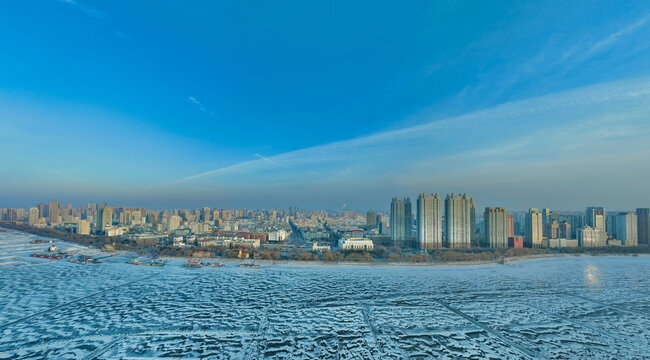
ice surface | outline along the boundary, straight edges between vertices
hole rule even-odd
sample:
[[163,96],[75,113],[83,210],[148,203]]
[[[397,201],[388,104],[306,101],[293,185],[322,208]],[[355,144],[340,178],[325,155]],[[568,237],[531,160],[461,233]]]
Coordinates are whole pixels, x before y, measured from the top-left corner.
[[[42,251],[48,245],[28,243],[37,236],[15,232],[0,233],[0,359],[46,358],[67,359],[93,358],[100,359],[202,358],[209,359],[484,359],[525,358],[650,359],[650,257],[601,257],[577,256],[513,262],[506,265],[411,267],[383,266],[263,265],[260,270],[239,268],[232,262],[221,268],[186,269],[178,259],[162,267],[125,265],[126,255],[112,257],[99,264],[80,265],[64,261],[28,257],[31,252]],[[57,241],[58,247],[93,255],[93,250]]]

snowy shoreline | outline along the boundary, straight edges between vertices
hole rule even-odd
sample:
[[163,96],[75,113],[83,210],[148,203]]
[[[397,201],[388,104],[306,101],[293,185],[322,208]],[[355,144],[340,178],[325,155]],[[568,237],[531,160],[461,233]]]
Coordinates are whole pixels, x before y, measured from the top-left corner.
[[[253,262],[267,266],[278,265],[301,266],[348,266],[371,267],[422,267],[471,266],[494,265],[503,265],[494,260],[453,261],[443,262],[366,262],[344,261],[331,262],[319,260],[315,261],[286,260],[243,259],[212,257],[195,258],[208,262],[212,262],[217,261],[227,263],[248,263]],[[528,260],[569,257],[633,257],[650,256],[650,254],[635,254],[613,253],[596,254],[582,253],[560,253],[558,254],[539,254],[505,257],[506,264],[513,262],[520,262]],[[39,237],[49,239],[69,245],[77,251],[81,249],[94,253],[108,253],[96,248],[92,248],[85,245],[56,238],[52,238],[39,235]],[[185,261],[191,257],[160,256],[160,259],[167,261]],[[116,251],[111,253],[127,256],[134,256],[136,253],[132,251]],[[2,228],[11,232],[15,232],[33,235],[38,235],[26,231],[8,228]]]
[[[258,264],[271,266],[275,265],[302,266],[321,266],[325,267],[334,266],[382,267],[415,267],[419,268],[428,267],[455,267],[491,265],[503,265],[491,260],[479,261],[436,262],[434,263],[412,263],[366,262],[335,262],[313,261],[287,260],[280,260],[238,259],[211,257],[199,258],[208,262],[213,261],[220,261],[226,263],[231,263],[254,262]],[[507,262],[505,265],[512,262],[520,262],[531,260],[559,258],[592,257],[596,258],[607,257],[645,257],[650,256],[650,254],[606,254],[602,255],[582,254],[541,254],[539,255],[531,255],[512,257],[506,258]],[[186,257],[171,257],[165,256],[160,259],[172,261],[189,259]]]

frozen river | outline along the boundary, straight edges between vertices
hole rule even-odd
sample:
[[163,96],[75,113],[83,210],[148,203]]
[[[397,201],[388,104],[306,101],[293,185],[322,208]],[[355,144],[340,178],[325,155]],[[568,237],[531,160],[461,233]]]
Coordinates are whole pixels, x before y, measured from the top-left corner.
[[[59,359],[150,359],[154,358],[259,359],[417,359],[433,358],[510,359],[523,358],[650,359],[650,257],[566,257],[523,261],[502,265],[418,267],[265,265],[260,270],[237,268],[233,262],[222,268],[185,269],[179,260],[158,268],[124,264],[127,258],[118,255],[96,265],[79,265],[67,261],[30,258],[28,254],[45,249],[45,245],[28,244],[38,236],[10,231],[0,234],[0,359],[46,358]],[[78,246],[56,242],[64,250],[91,252]]]

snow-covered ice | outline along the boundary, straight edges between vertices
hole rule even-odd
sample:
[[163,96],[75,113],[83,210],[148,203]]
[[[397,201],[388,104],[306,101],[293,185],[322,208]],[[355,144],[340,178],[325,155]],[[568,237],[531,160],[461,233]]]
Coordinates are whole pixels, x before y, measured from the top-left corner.
[[[414,267],[383,266],[263,265],[260,270],[239,268],[232,262],[221,268],[186,269],[178,260],[159,268],[127,265],[125,256],[111,257],[101,264],[89,265],[28,257],[31,252],[44,250],[45,244],[28,244],[38,236],[10,231],[0,234],[0,359],[46,358],[67,359],[93,358],[100,359],[180,358],[232,359],[398,359],[457,358],[480,359],[529,358],[650,359],[650,256],[599,257],[577,256],[520,261],[499,265]],[[89,253],[93,250],[58,241],[59,247]]]

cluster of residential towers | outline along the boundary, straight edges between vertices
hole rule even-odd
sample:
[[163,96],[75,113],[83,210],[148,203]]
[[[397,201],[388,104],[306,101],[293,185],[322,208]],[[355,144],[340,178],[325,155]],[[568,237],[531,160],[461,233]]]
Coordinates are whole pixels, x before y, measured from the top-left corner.
[[[650,235],[650,221],[649,208],[640,208],[635,212],[619,212],[608,215],[603,207],[588,207],[585,212],[566,215],[559,215],[547,209],[540,210],[535,208],[529,209],[523,217],[523,234],[516,234],[514,216],[509,216],[505,207],[486,207],[483,214],[483,226],[479,236],[476,226],[476,209],[474,199],[465,194],[449,194],[443,199],[438,193],[429,195],[422,193],[417,197],[415,222],[410,198],[399,199],[395,197],[391,200],[390,215],[390,232],[393,245],[402,248],[414,248],[425,250],[444,248],[468,248],[474,246],[497,248],[544,247],[595,247],[611,245],[634,246],[641,244],[648,244]],[[413,224],[416,230],[413,237]]]

